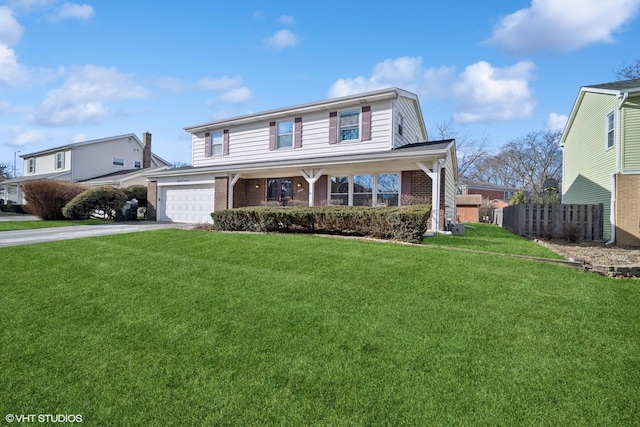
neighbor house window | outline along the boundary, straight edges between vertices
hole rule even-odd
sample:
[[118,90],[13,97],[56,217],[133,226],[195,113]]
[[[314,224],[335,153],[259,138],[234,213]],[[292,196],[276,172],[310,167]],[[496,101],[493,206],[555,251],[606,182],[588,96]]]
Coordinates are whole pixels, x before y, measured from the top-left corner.
[[403,119],[402,115],[398,114],[397,117],[397,125],[398,133],[401,137],[403,134]]
[[134,164],[134,168],[141,168],[141,166],[142,166],[140,161],[135,161]]
[[218,155],[222,155],[223,149],[223,133],[222,131],[218,131],[216,132],[212,132],[211,135],[211,155],[214,156]]
[[65,165],[65,153],[63,152],[57,152],[55,156],[55,164],[56,170],[60,170],[64,169]]
[[339,204],[344,205],[349,205],[349,181],[350,181],[348,176],[335,176],[331,177],[330,184],[331,186],[330,197],[332,201],[339,201]]
[[288,120],[286,121],[282,121],[277,123],[277,148],[290,148],[293,146],[294,120]]
[[357,109],[352,111],[346,111],[339,114],[339,134],[338,142],[342,141],[357,140],[359,139],[360,117],[360,113]]
[[27,162],[27,169],[29,174],[34,174],[36,170],[35,165],[35,158],[29,158]]
[[115,156],[112,160],[112,164],[113,166],[124,167],[125,163],[125,160],[122,158],[115,158]]
[[606,139],[607,137],[606,143],[607,149],[612,148],[615,143],[615,115],[613,111],[607,115],[606,120]]

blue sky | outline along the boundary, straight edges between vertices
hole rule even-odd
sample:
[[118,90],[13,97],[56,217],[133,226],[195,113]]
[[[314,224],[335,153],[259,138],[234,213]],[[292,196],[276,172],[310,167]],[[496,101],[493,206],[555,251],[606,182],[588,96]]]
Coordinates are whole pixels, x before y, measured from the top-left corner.
[[190,136],[182,128],[214,120],[393,86],[418,94],[428,131],[433,132],[434,124],[453,120],[460,134],[473,138],[488,137],[496,147],[535,130],[562,129],[581,86],[614,81],[616,70],[640,58],[639,0],[571,0],[419,2],[271,1],[186,1],[179,2],[98,0],[75,3],[53,0],[0,0],[0,163],[13,164],[14,153],[24,154],[69,143],[129,133],[152,132],[154,152],[170,162],[190,162]]

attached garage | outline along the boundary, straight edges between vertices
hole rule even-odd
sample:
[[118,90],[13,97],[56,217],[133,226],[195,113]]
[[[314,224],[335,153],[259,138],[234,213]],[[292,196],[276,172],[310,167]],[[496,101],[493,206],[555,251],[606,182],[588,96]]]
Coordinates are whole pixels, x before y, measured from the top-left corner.
[[164,221],[186,223],[211,223],[212,219],[210,215],[214,210],[215,190],[213,176],[209,179],[199,180],[193,180],[197,182],[179,182],[168,180],[159,180],[157,193],[158,197],[158,221]]

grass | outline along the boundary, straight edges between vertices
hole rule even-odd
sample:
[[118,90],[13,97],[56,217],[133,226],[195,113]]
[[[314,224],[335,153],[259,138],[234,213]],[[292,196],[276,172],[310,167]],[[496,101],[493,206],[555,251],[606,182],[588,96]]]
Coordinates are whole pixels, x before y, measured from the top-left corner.
[[32,229],[69,226],[84,225],[94,225],[111,224],[114,222],[110,220],[90,219],[88,220],[55,220],[45,221],[39,220],[27,221],[23,220],[13,221],[0,221],[0,232],[5,231]]
[[310,236],[207,233],[172,229],[0,249],[4,275],[0,287],[0,412],[16,414],[83,414],[83,425],[350,425],[617,425],[637,425],[640,415],[640,289],[637,281],[620,281],[556,266],[484,254]]
[[465,235],[450,235],[440,234],[423,239],[423,244],[428,245],[449,248],[465,249],[517,255],[535,257],[557,259],[563,259],[561,256],[546,248],[526,238],[513,234],[506,230],[496,225],[477,223],[465,224]]

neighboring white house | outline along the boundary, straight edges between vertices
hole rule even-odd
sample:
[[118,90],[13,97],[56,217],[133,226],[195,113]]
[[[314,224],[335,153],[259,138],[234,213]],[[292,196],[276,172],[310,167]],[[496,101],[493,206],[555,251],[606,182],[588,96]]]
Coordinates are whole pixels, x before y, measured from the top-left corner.
[[160,221],[190,222],[194,223],[211,222],[210,212],[236,207],[255,206],[267,203],[318,205],[337,203],[352,205],[402,204],[410,196],[431,200],[433,206],[432,229],[443,229],[446,217],[455,219],[455,195],[457,176],[455,140],[429,142],[418,99],[415,94],[396,88],[381,90],[241,116],[184,128],[192,135],[192,167],[168,170],[146,174],[149,179],[149,215]]
[[22,191],[22,184],[26,182],[47,179],[77,182],[87,181],[87,185],[103,185],[126,186],[134,184],[146,185],[147,180],[141,177],[142,170],[165,169],[169,166],[168,162],[155,155],[151,151],[151,133],[143,133],[144,143],[134,134],[130,134],[75,143],[27,154],[19,156],[23,159],[23,176],[9,180],[0,183],[0,198],[16,203],[24,203]]

